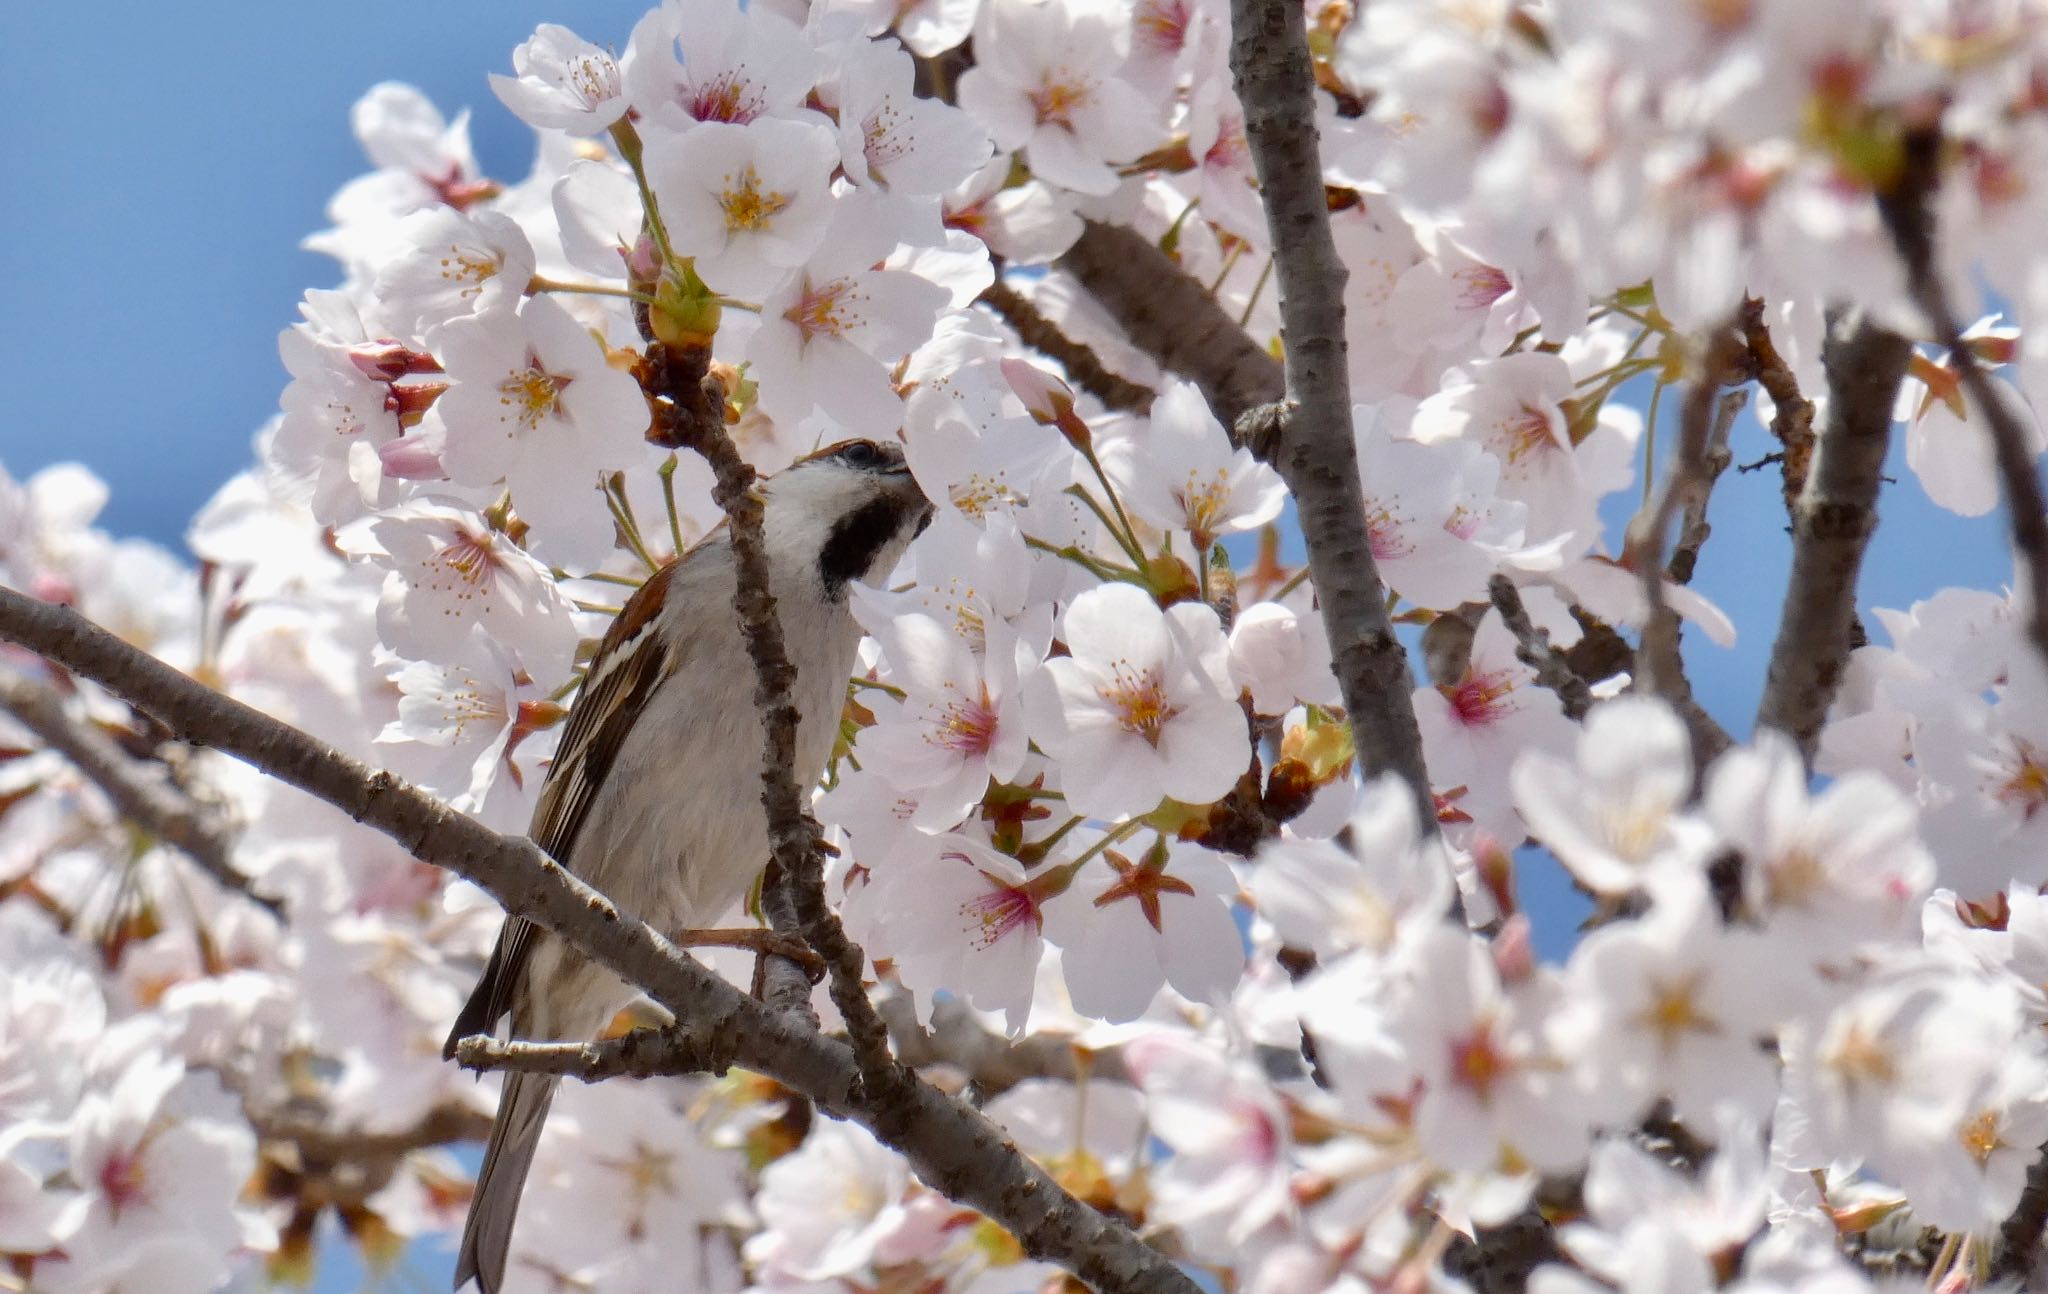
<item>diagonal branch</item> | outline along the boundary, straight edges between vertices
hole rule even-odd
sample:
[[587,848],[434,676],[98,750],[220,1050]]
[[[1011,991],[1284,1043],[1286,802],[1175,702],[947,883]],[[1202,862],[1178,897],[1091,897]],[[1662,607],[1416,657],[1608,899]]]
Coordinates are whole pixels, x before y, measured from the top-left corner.
[[1803,396],[1791,367],[1778,350],[1764,320],[1764,301],[1754,297],[1746,299],[1739,317],[1755,378],[1772,400],[1774,408],[1770,430],[1781,446],[1782,493],[1788,517],[1795,513],[1810,466],[1815,439],[1812,427],[1815,411],[1812,403]]
[[1876,325],[1859,310],[1831,311],[1823,354],[1829,389],[1826,421],[1792,519],[1793,555],[1779,631],[1772,649],[1756,723],[1788,734],[1810,764],[1825,715],[1840,685],[1852,643],[1857,581],[1863,557],[1877,520],[1875,505],[1891,430],[1894,400],[1912,351],[1909,341]]
[[529,918],[648,994],[695,1032],[729,1048],[731,1059],[809,1097],[828,1112],[860,1122],[906,1157],[925,1183],[1012,1231],[1028,1254],[1060,1265],[1099,1290],[1195,1294],[1193,1281],[1124,1226],[1079,1201],[1023,1155],[982,1114],[910,1076],[887,1092],[865,1091],[853,1052],[790,1014],[769,1009],[681,953],[643,922],[626,917],[605,897],[565,871],[528,839],[500,835],[386,772],[373,770],[296,729],[206,687],[65,609],[0,587],[0,637],[55,660],[157,718],[184,740],[216,748],[338,807],[405,846],[414,856],[462,875],[489,890],[510,913]]
[[1572,668],[1565,656],[1551,643],[1547,632],[1533,623],[1512,580],[1497,571],[1489,580],[1489,594],[1492,605],[1500,611],[1504,624],[1517,641],[1517,658],[1535,672],[1537,683],[1557,695],[1566,716],[1575,721],[1582,720],[1595,702],[1588,685]]
[[104,793],[120,816],[182,852],[214,881],[280,916],[283,909],[279,900],[253,892],[250,879],[230,862],[231,840],[216,817],[173,785],[163,770],[129,756],[110,736],[69,714],[60,694],[14,670],[0,669],[0,706],[49,747],[65,758]]
[[1156,394],[1148,388],[1127,380],[1109,370],[1089,347],[1067,335],[1041,313],[1035,304],[1004,282],[1000,276],[977,298],[1010,325],[1024,344],[1057,361],[1071,381],[1079,388],[1095,396],[1107,409],[1128,411],[1148,409]]
[[2037,652],[2048,662],[2048,508],[2035,464],[2031,437],[1966,340],[1934,261],[1934,215],[1929,202],[1939,182],[1940,131],[1936,125],[1906,136],[1904,175],[1890,193],[1880,195],[1879,210],[1906,269],[1909,292],[1933,329],[1935,342],[1947,348],[1969,400],[1987,421],[2005,496],[2014,545],[2022,557],[2031,605],[2025,629]]
[[1227,429],[1252,407],[1281,400],[1286,392],[1282,369],[1208,293],[1153,243],[1129,227],[1090,221],[1074,245],[1054,265],[1074,277],[1105,309],[1135,345],[1167,369],[1196,384]]
[[1352,426],[1343,299],[1346,272],[1330,230],[1314,116],[1313,80],[1302,6],[1295,0],[1232,0],[1231,63],[1274,245],[1286,355],[1287,408],[1282,412],[1275,464],[1294,497],[1339,681],[1362,761],[1368,774],[1395,772],[1410,786],[1424,824],[1437,821],[1411,698],[1414,683],[1405,649],[1394,634],[1369,538]]

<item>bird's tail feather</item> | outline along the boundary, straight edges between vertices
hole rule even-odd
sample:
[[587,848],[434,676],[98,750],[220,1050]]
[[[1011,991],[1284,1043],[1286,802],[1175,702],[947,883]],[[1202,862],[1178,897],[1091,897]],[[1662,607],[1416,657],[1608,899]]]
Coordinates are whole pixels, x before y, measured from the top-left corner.
[[535,1073],[508,1073],[469,1211],[455,1274],[455,1289],[474,1276],[482,1294],[496,1294],[502,1288],[513,1226],[522,1192],[558,1081],[554,1076]]

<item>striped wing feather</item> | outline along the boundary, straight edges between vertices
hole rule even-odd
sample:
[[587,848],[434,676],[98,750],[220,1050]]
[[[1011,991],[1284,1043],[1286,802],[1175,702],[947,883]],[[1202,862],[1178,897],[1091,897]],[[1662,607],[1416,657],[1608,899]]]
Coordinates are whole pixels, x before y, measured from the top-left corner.
[[[678,563],[671,562],[652,575],[628,600],[608,630],[593,657],[542,790],[529,833],[531,839],[564,867],[571,866],[573,848],[597,795],[653,689],[679,664],[653,631]],[[484,972],[443,1047],[449,1058],[461,1038],[493,1032],[496,1022],[510,1010],[537,927],[524,918],[508,917]]]

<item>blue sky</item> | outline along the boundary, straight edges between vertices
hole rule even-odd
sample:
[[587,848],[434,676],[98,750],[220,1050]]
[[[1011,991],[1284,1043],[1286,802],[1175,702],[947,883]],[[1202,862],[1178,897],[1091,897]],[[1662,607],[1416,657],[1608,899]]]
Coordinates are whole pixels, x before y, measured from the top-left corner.
[[[285,377],[274,344],[305,288],[334,282],[332,263],[297,249],[298,239],[323,225],[326,198],[365,165],[348,127],[348,106],[376,80],[411,81],[449,112],[472,106],[476,147],[487,173],[514,178],[526,171],[531,137],[488,93],[486,72],[509,70],[509,52],[541,20],[566,20],[588,39],[622,45],[643,2],[584,0],[570,7],[527,0],[357,0],[347,5],[228,3],[104,6],[16,3],[0,5],[0,146],[1,349],[9,358],[9,398],[0,405],[0,463],[18,477],[53,462],[81,459],[112,484],[107,527],[181,548],[184,524],[220,483],[248,462],[250,437],[273,410]],[[1775,469],[1722,479],[1696,586],[1726,609],[1744,636],[1727,652],[1688,634],[1692,678],[1704,705],[1737,735],[1748,733],[1782,596],[1789,550]],[[1895,451],[1862,587],[1862,605],[1903,607],[1950,582],[1998,588],[2011,576],[2002,521],[1964,521],[1932,507]],[[445,1260],[415,1256],[393,1288],[444,1288]],[[1735,432],[1736,461],[1756,459],[1772,446],[1748,414]],[[325,1264],[320,1291],[358,1288],[352,1263]],[[1634,501],[1617,496],[1608,512],[1616,536]],[[1537,923],[1556,901],[1556,886],[1544,883]],[[1543,943],[1554,955],[1565,927],[1554,923]]]

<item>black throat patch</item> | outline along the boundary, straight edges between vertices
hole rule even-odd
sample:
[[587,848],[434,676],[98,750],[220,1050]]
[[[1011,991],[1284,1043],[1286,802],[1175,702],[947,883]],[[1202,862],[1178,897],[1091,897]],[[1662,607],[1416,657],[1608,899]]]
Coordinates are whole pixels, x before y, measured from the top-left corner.
[[841,519],[834,527],[819,556],[820,579],[828,593],[834,596],[842,594],[847,583],[865,575],[878,552],[894,538],[903,518],[903,502],[885,495],[872,500]]

